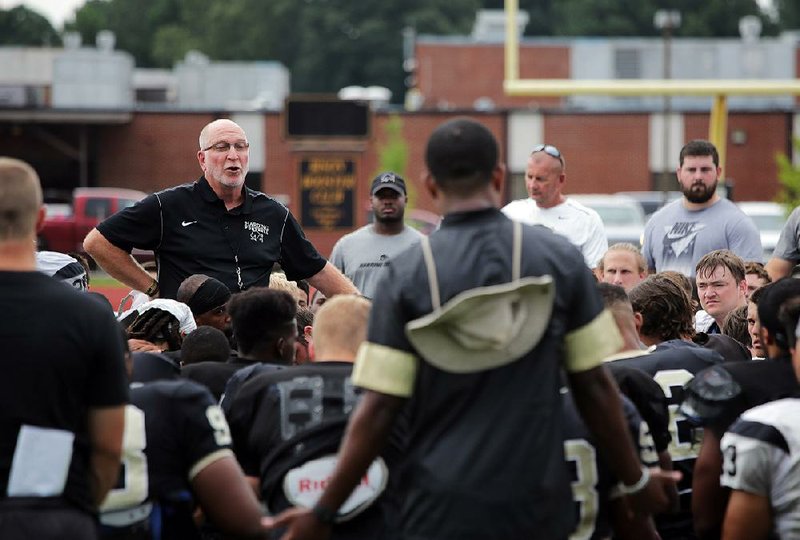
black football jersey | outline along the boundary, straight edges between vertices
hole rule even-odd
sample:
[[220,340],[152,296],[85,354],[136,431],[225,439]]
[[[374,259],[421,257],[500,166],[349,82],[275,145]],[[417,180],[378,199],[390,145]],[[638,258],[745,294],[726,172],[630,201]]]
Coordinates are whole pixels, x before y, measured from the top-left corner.
[[[262,499],[269,513],[276,513],[303,502],[289,499],[298,492],[292,492],[293,479],[302,477],[305,468],[336,455],[350,414],[357,404],[360,391],[351,384],[352,363],[326,362],[309,364],[255,375],[243,384],[229,404],[228,414],[235,452],[246,474],[260,478]],[[333,539],[387,538],[393,529],[389,524],[396,514],[396,501],[389,499],[389,491],[382,487],[373,491],[376,495],[364,508],[335,525],[332,534]],[[379,473],[384,481],[392,482],[391,465],[396,461],[385,453],[372,466],[386,467]],[[304,485],[305,479],[298,479],[300,496],[305,488],[321,491],[321,486]],[[361,484],[372,482],[369,470]]]
[[127,530],[135,531],[135,538],[176,538],[185,539],[200,538],[192,518],[194,508],[191,481],[206,466],[223,457],[232,455],[230,448],[231,438],[229,429],[223,413],[209,392],[201,386],[189,380],[155,381],[142,385],[131,385],[131,402],[126,409],[123,464],[118,484],[109,494],[101,509],[101,522],[104,526],[103,538],[117,538]]
[[727,362],[721,367],[727,371],[738,384],[741,389],[739,395],[723,404],[724,410],[719,416],[719,422],[708,426],[707,429],[712,429],[721,437],[735,419],[745,411],[759,405],[776,400],[795,396],[800,388],[790,358],[786,358],[739,362]]
[[683,399],[683,388],[694,376],[705,368],[723,363],[724,359],[717,352],[683,340],[670,340],[660,344],[649,354],[617,361],[620,365],[638,368],[647,373],[661,386],[667,400],[670,417],[670,429],[671,441],[668,448],[674,464],[674,468],[682,473],[682,478],[678,484],[680,499],[680,508],[679,513],[659,516],[656,520],[657,529],[664,540],[694,538],[691,510],[691,494],[693,470],[700,447],[701,435],[678,409]]
[[285,368],[287,366],[268,363],[254,363],[241,368],[232,374],[225,385],[224,390],[220,398],[220,405],[226,416],[229,414],[231,404],[235,395],[236,395],[243,384],[260,373],[275,371]]
[[131,382],[136,383],[147,383],[159,380],[171,380],[180,377],[180,364],[165,354],[160,354],[149,352],[133,352],[132,355],[133,366],[131,376]]
[[[569,392],[562,394],[562,403],[564,411],[564,441],[565,455],[570,471],[577,526],[569,539],[582,540],[597,540],[611,537],[611,529],[609,505],[618,481],[597,447],[588,429],[581,418]],[[642,463],[651,466],[657,463],[657,456],[647,423],[643,420],[630,400],[622,395],[623,410],[628,427]]]
[[656,452],[661,452],[667,449],[671,439],[670,430],[670,416],[666,397],[660,385],[647,373],[641,370],[615,361],[605,364],[615,379],[621,391],[634,405],[644,421],[648,424],[654,443]]
[[251,360],[245,360],[238,357],[223,363],[210,361],[201,362],[183,367],[181,372],[181,376],[200,384],[207,388],[211,393],[216,401],[219,402],[225,390],[226,384],[233,374],[240,369],[258,363]]
[[324,363],[327,365],[311,364],[257,374],[243,384],[228,405],[227,417],[231,430],[234,451],[245,473],[250,476],[259,476],[262,461],[281,445],[301,432],[323,423],[347,418],[357,402],[356,390],[350,382],[352,363]]

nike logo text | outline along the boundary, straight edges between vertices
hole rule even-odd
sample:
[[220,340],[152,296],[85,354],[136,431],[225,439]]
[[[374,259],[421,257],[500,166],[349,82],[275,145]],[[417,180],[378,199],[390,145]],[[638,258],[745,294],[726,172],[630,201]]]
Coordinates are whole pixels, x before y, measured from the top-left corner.
[[197,223],[197,220],[193,221],[182,221],[181,224],[184,227]]

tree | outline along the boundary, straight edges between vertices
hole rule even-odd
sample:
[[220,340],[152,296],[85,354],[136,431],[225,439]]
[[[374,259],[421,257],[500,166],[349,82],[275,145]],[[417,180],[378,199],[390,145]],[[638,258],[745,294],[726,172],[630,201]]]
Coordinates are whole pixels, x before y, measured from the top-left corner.
[[156,31],[152,43],[151,56],[155,64],[161,66],[172,66],[178,60],[184,57],[188,51],[200,48],[200,41],[183,26],[175,24],[170,24],[161,27]]
[[411,0],[404,2],[353,2],[349,0],[319,0],[313,4],[326,4],[326,9],[303,9],[293,27],[299,30],[294,37],[286,37],[295,41],[290,57],[278,57],[291,69],[294,88],[299,91],[318,92],[330,92],[349,85],[379,85],[389,87],[396,101],[403,101],[405,73],[402,69],[402,28],[412,26],[420,33],[451,34],[468,32],[480,3],[476,0]]
[[213,60],[279,60],[291,70],[293,90],[301,92],[334,92],[348,85],[381,85],[391,88],[395,101],[403,100],[405,74],[402,68],[402,28],[410,24],[423,33],[449,34],[469,32],[480,0],[444,0],[372,1],[354,2],[350,0],[229,0],[209,3],[201,0],[89,0],[77,13],[72,28],[80,32],[86,42],[92,42],[98,30],[108,29],[116,33],[118,47],[131,53],[140,67],[169,66],[182,57],[189,48],[197,48]]
[[[782,187],[777,196],[777,200],[784,205],[787,215],[796,207],[800,205],[800,165],[793,164],[790,157],[782,153],[777,153],[776,158],[778,166],[778,176]],[[793,145],[795,152],[800,152],[800,138],[796,136],[793,140]]]
[[6,11],[0,8],[0,45],[41,46],[59,46],[61,42],[60,36],[46,18],[37,12],[29,9],[24,6],[18,6]]
[[756,15],[762,20],[763,34],[775,34],[778,28],[761,9],[755,0],[709,0],[699,3],[694,0],[674,0],[667,2],[652,0],[561,0],[553,5],[552,23],[555,35],[582,36],[657,36],[661,32],[653,26],[654,13],[659,9],[678,10],[682,14],[681,26],[674,31],[674,35],[685,37],[735,37],[739,35],[739,20],[746,15]]
[[396,114],[391,114],[384,128],[385,138],[385,142],[380,143],[378,147],[379,169],[376,174],[383,171],[391,171],[395,172],[401,176],[405,176],[408,154],[408,145],[403,136],[403,122],[401,117]]
[[742,17],[749,15],[756,15],[762,20],[762,35],[775,35],[778,29],[776,24],[763,12],[755,0],[715,0],[699,3],[692,0],[673,0],[674,8],[682,12],[682,20],[680,28],[675,31],[676,35],[684,37],[739,37],[739,22]]
[[658,32],[653,26],[653,17],[656,9],[653,0],[563,0],[553,5],[553,18],[554,34],[572,36],[649,36],[654,35]]
[[109,29],[109,13],[112,8],[111,2],[100,0],[89,0],[83,6],[76,11],[74,20],[65,24],[65,31],[76,32],[80,34],[84,42],[89,43],[93,42],[95,37],[100,30]]
[[298,42],[312,29],[302,28],[301,18],[303,11],[308,9],[307,3],[294,0],[273,0],[266,2],[259,0],[231,0],[224,3],[214,3],[208,6],[208,19],[214,22],[203,29],[203,51],[215,60],[278,60],[290,67],[297,53]]
[[781,30],[800,30],[800,4],[795,0],[773,0],[773,4],[778,18],[778,25]]
[[187,49],[202,43],[196,36],[202,36],[208,10],[206,3],[200,0],[151,0],[147,2],[136,0],[90,0],[76,11],[75,22],[67,25],[67,29],[77,31],[81,34],[84,42],[92,44],[98,31],[106,29],[114,32],[116,36],[117,48],[128,52],[134,56],[137,66],[142,67],[170,67],[185,54]]
[[[410,25],[420,34],[452,35],[469,33],[479,8],[503,9],[503,0],[362,0],[227,0],[223,2],[207,2],[202,0],[89,0],[76,12],[76,21],[68,27],[80,32],[85,42],[92,43],[98,30],[109,29],[117,35],[117,47],[132,53],[139,67],[170,67],[190,49],[197,48],[213,60],[251,61],[279,60],[291,71],[293,91],[332,93],[348,85],[379,85],[388,87],[393,92],[393,102],[403,102],[405,74],[402,68],[402,29]],[[683,21],[675,36],[737,36],[739,18],[748,14],[762,17],[765,34],[775,33],[779,27],[762,14],[755,0],[667,0],[520,0],[520,9],[528,11],[530,18],[525,35],[657,36],[659,31],[653,26],[654,12],[662,6],[682,11]],[[797,21],[800,9],[797,0],[776,0],[786,20]]]

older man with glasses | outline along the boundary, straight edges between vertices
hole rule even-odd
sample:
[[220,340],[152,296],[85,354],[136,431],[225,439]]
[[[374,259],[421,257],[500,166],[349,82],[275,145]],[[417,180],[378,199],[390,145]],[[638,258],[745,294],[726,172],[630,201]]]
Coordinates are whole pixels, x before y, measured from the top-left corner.
[[[179,286],[186,277],[195,274],[204,274],[217,279],[235,293],[253,286],[267,286],[272,266],[278,259],[290,280],[307,279],[309,283],[329,296],[341,293],[358,293],[353,284],[322,256],[306,238],[299,224],[286,207],[269,197],[244,185],[249,162],[249,144],[244,130],[231,120],[219,119],[207,124],[200,133],[197,159],[204,174],[197,181],[152,194],[135,205],[108,218],[91,231],[84,241],[85,249],[105,271],[118,280],[153,297],[175,298]],[[158,264],[158,279],[152,277],[129,255],[133,247],[154,250]]]
[[597,212],[579,203],[564,196],[562,192],[566,179],[564,157],[557,148],[551,145],[540,144],[534,147],[528,160],[526,170],[525,183],[529,198],[512,201],[501,210],[512,219],[531,224],[542,224],[565,237],[580,250],[588,267],[595,269],[605,253],[609,249],[603,224]]

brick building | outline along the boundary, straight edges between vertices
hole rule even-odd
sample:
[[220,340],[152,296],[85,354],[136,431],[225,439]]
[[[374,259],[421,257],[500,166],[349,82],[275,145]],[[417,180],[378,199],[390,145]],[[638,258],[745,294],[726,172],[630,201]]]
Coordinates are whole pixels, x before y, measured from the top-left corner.
[[[707,137],[711,98],[675,98],[665,125],[662,98],[616,98],[585,96],[569,98],[512,98],[503,94],[503,47],[500,39],[421,37],[416,41],[416,81],[423,100],[416,111],[373,110],[371,132],[367,138],[347,140],[298,140],[286,137],[282,110],[225,105],[190,108],[168,103],[136,103],[126,107],[93,107],[90,94],[81,107],[58,106],[48,101],[53,93],[47,83],[50,74],[43,59],[36,79],[21,79],[12,89],[0,74],[0,136],[5,154],[30,161],[39,172],[48,192],[63,192],[81,185],[116,186],[152,191],[195,179],[201,173],[196,159],[197,137],[202,126],[216,117],[230,117],[244,126],[251,141],[249,184],[285,202],[301,221],[312,240],[326,255],[341,234],[368,222],[368,185],[378,168],[380,148],[386,141],[386,126],[393,114],[399,116],[408,152],[406,171],[414,209],[435,210],[422,185],[424,143],[436,125],[459,114],[477,117],[495,133],[508,168],[507,199],[525,196],[521,178],[530,147],[543,141],[558,146],[567,158],[567,193],[605,193],[655,189],[664,178],[662,172],[676,169],[678,150],[687,139]],[[790,154],[792,137],[800,133],[800,118],[795,97],[731,98],[726,178],[732,181],[735,200],[772,200],[778,190],[776,153]],[[659,39],[556,39],[523,41],[520,51],[520,76],[524,78],[585,78],[658,77]],[[795,41],[785,37],[748,43],[741,40],[675,40],[673,76],[693,78],[796,78],[800,68],[800,48]],[[345,210],[309,210],[314,197],[335,201],[347,196]],[[346,188],[310,195],[308,185],[330,181]],[[339,171],[334,179],[308,172],[327,165]],[[179,90],[148,88],[147,95],[182,95]],[[742,58],[739,70],[733,73],[730,58]],[[4,95],[21,101],[3,103]]]

